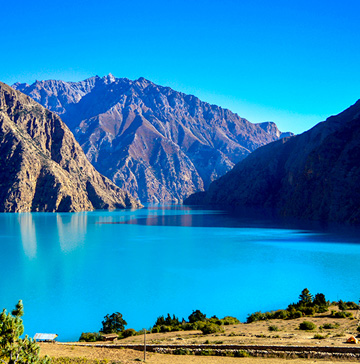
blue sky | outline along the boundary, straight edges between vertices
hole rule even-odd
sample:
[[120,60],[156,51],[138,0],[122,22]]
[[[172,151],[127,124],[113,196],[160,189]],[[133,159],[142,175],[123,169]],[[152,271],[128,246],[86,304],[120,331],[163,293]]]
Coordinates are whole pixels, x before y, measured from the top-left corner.
[[340,112],[360,98],[360,0],[331,1],[281,0],[264,1],[256,0],[181,1],[163,0],[141,1],[137,0],[37,1],[12,1],[1,1],[2,20],[0,70],[0,80],[9,84],[19,81],[31,83],[38,79],[61,79],[69,81],[78,81],[97,74],[101,76],[111,73],[116,77],[138,78],[144,77],[156,83],[195,95],[204,100],[230,109],[252,122],[275,121],[281,130],[299,133],[308,129],[328,116]]

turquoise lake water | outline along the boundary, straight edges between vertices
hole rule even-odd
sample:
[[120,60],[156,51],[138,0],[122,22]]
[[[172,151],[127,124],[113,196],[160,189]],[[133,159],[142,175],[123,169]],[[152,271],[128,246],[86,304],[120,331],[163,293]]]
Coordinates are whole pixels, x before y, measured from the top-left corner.
[[359,300],[360,294],[357,276],[360,271],[360,236],[357,230],[312,227],[265,218],[255,218],[249,214],[237,216],[220,211],[194,209],[180,206],[146,207],[135,211],[101,211],[82,213],[42,213],[0,214],[0,308],[12,310],[19,299],[23,300],[25,308],[24,324],[26,333],[32,336],[36,333],[58,333],[60,341],[77,340],[82,332],[98,331],[105,314],[121,312],[128,324],[127,328],[143,329],[153,325],[157,317],[169,313],[186,319],[193,310],[199,309],[209,317],[213,315],[220,317],[231,315],[245,321],[248,313],[283,308],[297,300],[302,289],[308,287],[313,294],[321,292],[330,300]]

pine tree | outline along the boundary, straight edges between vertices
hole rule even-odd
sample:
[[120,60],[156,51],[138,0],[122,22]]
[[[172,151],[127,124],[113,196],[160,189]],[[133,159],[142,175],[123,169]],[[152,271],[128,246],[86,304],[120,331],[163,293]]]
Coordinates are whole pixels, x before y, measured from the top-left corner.
[[299,297],[299,301],[298,304],[305,306],[311,306],[311,305],[313,301],[313,297],[310,293],[310,292],[306,287],[301,293]]
[[23,339],[19,337],[24,334],[23,322],[21,318],[24,314],[22,301],[20,300],[11,314],[4,309],[0,315],[0,363],[5,364],[14,364],[18,363],[25,364],[46,364],[50,363],[50,359],[48,357],[42,358],[39,357],[39,353],[40,349],[34,340],[26,335]]

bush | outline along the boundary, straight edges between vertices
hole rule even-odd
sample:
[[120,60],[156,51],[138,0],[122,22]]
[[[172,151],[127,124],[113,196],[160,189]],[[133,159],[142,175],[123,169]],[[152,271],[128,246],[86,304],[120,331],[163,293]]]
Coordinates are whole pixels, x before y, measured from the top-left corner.
[[299,328],[301,330],[312,330],[316,329],[316,325],[312,322],[308,321],[302,321],[304,322],[300,323]]
[[247,352],[243,350],[238,350],[240,351],[235,351],[234,353],[234,357],[250,357],[250,354]]
[[286,310],[278,310],[274,312],[273,317],[275,319],[287,319],[289,316],[289,312]]
[[199,321],[192,323],[192,326],[194,330],[202,330],[202,329],[207,323],[202,321]]
[[204,349],[206,350],[202,350],[196,355],[209,356],[215,356],[216,354],[216,352],[212,349]]
[[320,334],[315,334],[313,338],[316,339],[321,339],[319,340],[324,339],[327,337]]
[[336,324],[331,324],[332,323],[328,324],[324,324],[322,327],[325,329],[335,329],[339,327],[339,324],[335,323]]
[[195,330],[194,325],[195,324],[190,323],[186,323],[182,325],[183,330],[187,331],[194,330]]
[[358,332],[360,332],[360,326],[358,326],[357,329]]
[[177,350],[176,348],[173,352],[174,355],[191,355],[192,353],[189,349],[179,348]]
[[343,311],[351,309],[350,310],[360,309],[359,308],[359,307],[356,303],[351,301],[345,302],[341,300],[339,300],[338,305],[339,309]]
[[292,308],[289,312],[288,318],[290,319],[294,319],[299,318],[303,316],[303,313],[302,312],[297,310],[294,308]]
[[343,311],[332,311],[331,316],[332,316],[336,318],[352,318],[353,314],[349,312]]
[[159,333],[160,331],[160,327],[159,326],[155,326],[151,329],[151,333]]
[[101,341],[102,339],[101,335],[97,332],[91,333],[93,332],[85,332],[87,333],[82,333],[79,339],[80,342],[90,342]]
[[129,328],[131,329],[128,329],[124,330],[121,334],[122,337],[124,338],[137,335],[137,331],[133,329]]
[[[217,321],[216,324],[221,325],[235,325],[240,324],[240,321],[236,318],[231,316],[227,316],[222,319]],[[219,322],[221,323],[218,323]]]
[[305,315],[309,316],[313,316],[314,315],[316,311],[314,307],[304,307],[306,308],[302,308],[304,309],[299,311],[302,311]]
[[270,325],[268,328],[269,331],[279,331],[279,330],[278,326],[274,325]]
[[162,333],[171,332],[172,330],[171,326],[161,325],[160,328],[160,332]]
[[324,313],[328,311],[328,307],[326,306],[314,306],[317,313]]
[[221,331],[221,327],[218,325],[211,323],[207,323],[200,329],[204,335],[215,333]]
[[248,315],[247,319],[247,323],[249,323],[262,320],[266,320],[267,316],[266,314],[261,312],[262,311],[259,311],[252,314]]

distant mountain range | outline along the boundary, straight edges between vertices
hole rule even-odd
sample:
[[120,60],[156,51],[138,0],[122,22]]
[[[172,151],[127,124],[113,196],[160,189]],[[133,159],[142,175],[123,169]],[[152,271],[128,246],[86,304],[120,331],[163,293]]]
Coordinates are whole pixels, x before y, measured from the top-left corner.
[[46,109],[29,97],[0,82],[0,212],[58,211],[77,211],[112,208],[138,207],[141,205],[128,193],[123,191],[108,179],[98,173],[87,159],[83,151],[68,128],[62,121],[59,116]]
[[80,82],[48,81],[37,81],[31,85],[17,83],[12,87],[28,95],[48,109],[58,114],[73,132],[89,160],[97,170],[109,178],[118,186],[144,202],[178,202],[195,192],[204,190],[210,183],[231,170],[233,166],[259,147],[292,134],[280,132],[273,122],[253,124],[226,109],[203,102],[194,96],[177,92],[168,87],[159,86],[143,78],[134,81],[124,78],[115,78],[110,74],[102,78],[96,76]]
[[283,215],[316,220],[341,222],[360,225],[360,100],[339,115],[330,117],[324,122],[320,123],[305,133],[291,138],[286,138],[257,149],[244,160],[237,164],[230,172],[211,184],[207,192],[192,195],[184,203],[189,204],[207,204],[220,205],[228,207],[245,206],[270,207],[275,208]]

